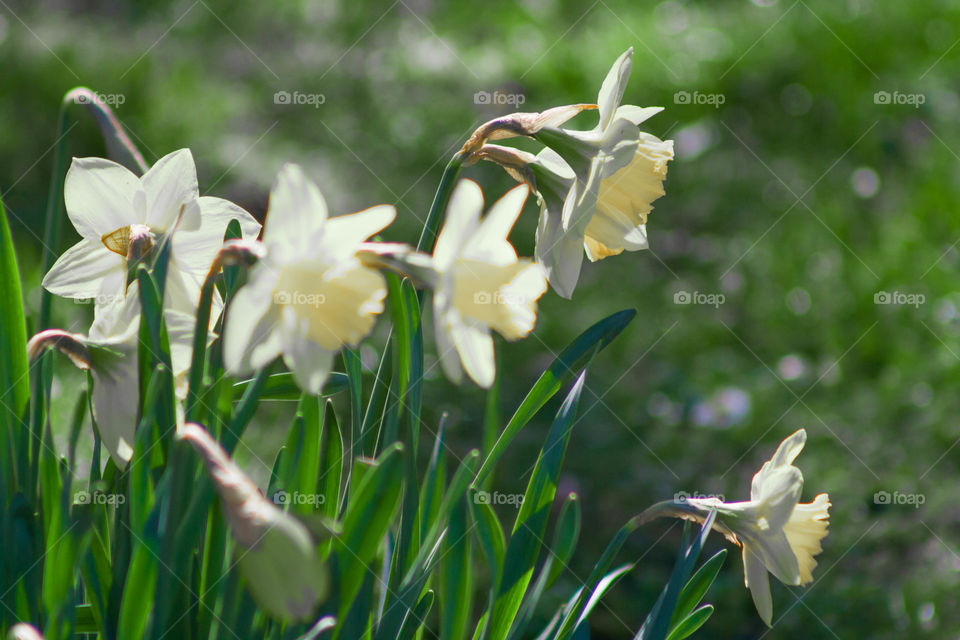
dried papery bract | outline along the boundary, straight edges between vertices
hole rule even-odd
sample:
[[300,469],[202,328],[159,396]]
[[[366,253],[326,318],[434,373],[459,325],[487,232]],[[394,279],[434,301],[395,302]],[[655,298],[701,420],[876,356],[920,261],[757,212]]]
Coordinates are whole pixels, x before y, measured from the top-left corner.
[[503,116],[486,122],[473,132],[459,152],[466,157],[465,164],[470,165],[477,159],[470,157],[488,141],[499,140],[515,137],[531,137],[545,127],[557,127],[566,122],[584,110],[597,109],[597,104],[575,104],[551,108],[542,112],[519,112]]

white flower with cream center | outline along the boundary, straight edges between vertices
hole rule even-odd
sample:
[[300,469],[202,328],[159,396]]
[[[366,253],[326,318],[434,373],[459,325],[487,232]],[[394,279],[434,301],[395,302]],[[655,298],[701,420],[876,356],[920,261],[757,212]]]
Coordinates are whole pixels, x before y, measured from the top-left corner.
[[[199,298],[200,286],[223,240],[226,227],[233,218],[239,220],[244,238],[255,239],[261,227],[250,214],[233,203],[219,198],[199,196],[195,164],[189,149],[181,149],[162,158],[140,178],[120,164],[101,158],[74,158],[65,180],[64,199],[68,216],[82,239],[59,258],[43,280],[43,287],[56,295],[78,299],[94,299],[99,306],[125,297],[129,264],[144,257],[170,235],[172,243],[166,287],[165,306],[193,315]],[[211,316],[215,321],[221,306],[218,295]]]
[[495,330],[508,340],[516,340],[526,336],[533,329],[536,319],[537,300],[546,291],[546,282],[541,266],[529,260],[520,260],[507,238],[521,211],[529,191],[526,185],[517,186],[497,201],[482,221],[483,197],[480,187],[470,180],[461,180],[455,189],[446,212],[445,222],[437,241],[432,260],[437,275],[434,292],[434,324],[440,359],[445,372],[453,381],[459,381],[462,369],[481,387],[491,387],[495,374],[494,349],[490,329]]
[[352,214],[329,218],[325,202],[318,188],[308,180],[299,166],[287,165],[282,168],[272,189],[263,240],[267,254],[251,269],[249,282],[235,296],[227,316],[224,334],[224,357],[228,372],[239,373],[261,368],[281,354],[302,389],[318,394],[332,368],[334,356],[344,346],[356,346],[373,328],[377,315],[383,311],[387,283],[379,272],[362,264],[355,254],[361,243],[390,224],[396,215],[394,206],[382,205]]

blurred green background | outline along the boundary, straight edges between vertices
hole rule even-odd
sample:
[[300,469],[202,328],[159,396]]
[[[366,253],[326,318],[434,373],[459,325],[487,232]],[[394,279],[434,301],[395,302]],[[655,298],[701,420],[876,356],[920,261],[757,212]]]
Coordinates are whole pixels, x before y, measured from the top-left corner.
[[[621,308],[638,308],[638,319],[594,364],[565,468],[565,488],[581,495],[586,524],[575,560],[551,595],[550,606],[581,584],[606,542],[629,516],[680,491],[745,499],[751,476],[784,436],[803,426],[809,442],[798,462],[806,477],[804,501],[824,491],[832,497],[831,528],[812,587],[792,590],[774,583],[775,626],[767,632],[743,587],[741,560],[733,552],[708,598],[719,607],[702,638],[947,638],[960,626],[960,508],[957,501],[960,344],[960,294],[957,290],[960,177],[960,6],[947,0],[906,3],[863,0],[553,1],[458,3],[426,0],[306,2],[0,0],[0,123],[0,191],[11,215],[30,308],[39,305],[39,252],[60,97],[77,84],[102,92],[149,162],[175,149],[190,146],[197,161],[202,192],[234,199],[262,219],[271,180],[284,160],[302,163],[321,186],[335,214],[392,202],[400,213],[386,239],[414,242],[446,160],[478,123],[511,110],[513,105],[476,104],[477,90],[523,96],[523,111],[593,100],[610,63],[629,46],[636,52],[625,103],[666,106],[645,128],[676,143],[676,158],[648,226],[651,250],[586,265],[573,302],[546,294],[533,338],[500,346],[501,410],[508,415],[551,357],[591,323]],[[651,524],[632,537],[621,558],[640,564],[607,598],[593,619],[594,638],[631,638],[669,574],[681,528],[665,521]],[[432,368],[424,419],[432,430],[445,410],[457,452],[482,444],[483,393],[468,386],[455,391]],[[546,409],[501,465],[493,489],[520,492],[551,417]],[[253,472],[273,457],[290,408],[278,405],[251,435],[246,463]],[[98,131],[80,107],[73,107],[68,136],[71,155],[104,155]],[[495,166],[477,166],[464,174],[481,182],[490,202],[513,183]],[[91,308],[59,300],[53,309],[57,325],[83,331]],[[522,255],[532,253],[536,208],[530,202],[512,237]],[[72,407],[77,379],[63,364],[58,397]],[[687,293],[694,301],[723,295],[722,304],[677,304]],[[571,126],[589,128],[595,116],[583,113]],[[374,338],[364,352],[369,361],[383,341]],[[76,241],[69,229],[58,252]]]

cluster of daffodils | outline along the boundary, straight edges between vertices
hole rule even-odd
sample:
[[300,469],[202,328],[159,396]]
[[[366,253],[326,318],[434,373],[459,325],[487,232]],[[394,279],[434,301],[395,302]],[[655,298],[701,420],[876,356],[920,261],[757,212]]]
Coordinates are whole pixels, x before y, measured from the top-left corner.
[[811,503],[799,504],[803,483],[803,474],[792,464],[806,443],[806,432],[801,428],[782,442],[774,454],[753,477],[749,501],[727,503],[715,498],[688,498],[660,503],[651,507],[640,516],[642,521],[664,516],[671,516],[703,522],[711,511],[715,511],[717,515],[713,526],[732,542],[742,546],[745,581],[760,616],[770,626],[773,610],[768,577],[769,572],[786,585],[797,586],[807,585],[813,581],[812,573],[817,564],[815,556],[822,551],[821,542],[827,534],[830,502],[828,494],[818,494]]
[[[163,303],[177,397],[185,398],[198,317],[208,318],[207,342],[221,339],[224,368],[234,376],[261,370],[280,358],[305,392],[320,394],[341,349],[356,347],[373,329],[387,294],[384,268],[409,276],[433,291],[433,319],[438,359],[449,379],[459,382],[464,371],[478,386],[491,387],[495,378],[493,330],[509,341],[526,337],[535,326],[538,300],[550,285],[568,299],[576,286],[584,253],[591,260],[647,247],[645,224],[653,200],[662,195],[667,163],[672,157],[672,145],[640,131],[637,125],[660,110],[620,104],[630,72],[632,49],[618,59],[601,86],[598,103],[556,107],[539,113],[515,113],[490,121],[476,130],[455,158],[459,168],[483,159],[498,163],[521,183],[498,200],[485,215],[481,187],[462,179],[448,196],[444,222],[431,255],[406,245],[369,242],[395,220],[395,208],[385,204],[347,215],[330,216],[319,188],[294,164],[283,166],[274,182],[262,236],[259,223],[245,210],[223,199],[199,196],[195,165],[188,149],[170,153],[140,177],[115,162],[97,158],[75,159],[66,177],[64,197],[69,217],[82,240],[58,259],[42,282],[56,296],[95,300],[94,321],[86,334],[49,330],[35,336],[30,346],[34,355],[50,345],[68,353],[77,365],[91,370],[95,384],[93,402],[99,433],[118,466],[131,459],[138,408],[137,365],[140,307],[135,270],[141,263],[149,266],[161,247],[170,244]],[[208,313],[197,315],[203,288],[232,250],[256,262],[227,309],[215,288]],[[532,191],[541,211],[534,259],[520,258],[507,238]],[[573,115],[596,108],[600,118],[596,128],[582,132],[562,127]],[[532,138],[545,144],[537,155],[489,142],[519,136]],[[224,234],[231,220],[238,220],[243,238],[224,246]]]

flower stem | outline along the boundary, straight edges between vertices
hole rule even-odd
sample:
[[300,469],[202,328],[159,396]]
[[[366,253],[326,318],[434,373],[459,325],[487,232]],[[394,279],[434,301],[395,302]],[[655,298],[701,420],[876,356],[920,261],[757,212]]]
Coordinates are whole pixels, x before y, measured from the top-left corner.
[[[62,190],[66,154],[65,150],[66,144],[67,102],[62,102],[60,108],[57,131],[58,135],[54,158],[54,165],[50,180],[45,218],[42,258],[42,273],[46,274],[52,266],[56,257],[55,252],[60,240],[61,214],[63,197]],[[40,313],[38,330],[49,328],[52,293],[41,287]]]
[[420,251],[432,250],[442,218],[442,214],[445,210],[450,198],[465,157],[463,153],[459,152],[451,158],[446,166],[416,248]]

